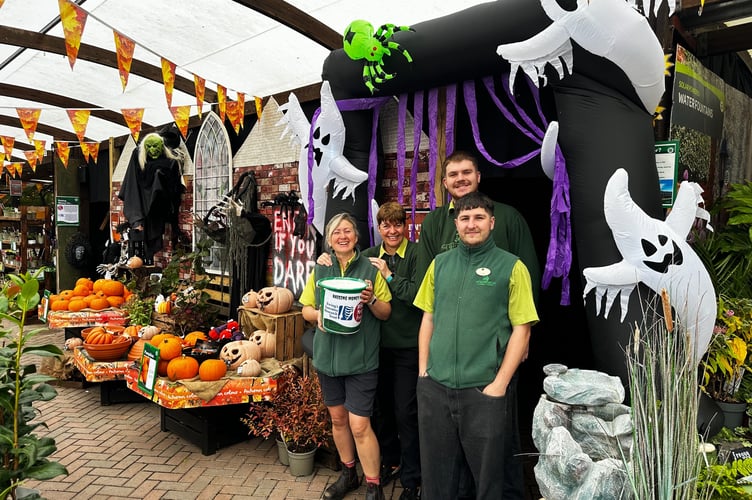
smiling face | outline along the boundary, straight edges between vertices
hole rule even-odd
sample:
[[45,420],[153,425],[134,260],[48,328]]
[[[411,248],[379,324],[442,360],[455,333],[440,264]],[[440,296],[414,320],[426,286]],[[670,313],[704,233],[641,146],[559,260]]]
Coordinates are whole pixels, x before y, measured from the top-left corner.
[[472,161],[465,159],[448,162],[445,168],[445,175],[443,179],[443,185],[454,200],[455,200],[469,193],[477,191],[480,180],[480,173],[475,165]]
[[328,243],[335,254],[344,256],[349,255],[353,252],[358,240],[357,234],[354,226],[350,220],[342,219],[332,228],[328,238]]
[[383,221],[378,225],[378,229],[383,241],[384,250],[389,254],[393,254],[399,246],[404,238],[405,223],[401,221]]
[[495,224],[495,218],[484,208],[478,207],[460,211],[455,220],[455,225],[459,236],[462,242],[471,247],[480,245],[488,239]]

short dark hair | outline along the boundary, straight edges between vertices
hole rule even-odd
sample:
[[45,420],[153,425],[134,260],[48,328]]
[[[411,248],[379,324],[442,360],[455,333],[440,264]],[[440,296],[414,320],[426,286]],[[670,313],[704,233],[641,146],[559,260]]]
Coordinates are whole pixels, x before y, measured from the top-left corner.
[[458,163],[463,161],[467,161],[471,162],[477,172],[479,168],[477,160],[474,156],[465,151],[459,150],[446,157],[442,164],[442,172],[446,175],[446,168],[449,163]]
[[398,202],[387,202],[381,205],[377,213],[377,222],[380,224],[384,222],[397,223],[405,223],[406,219],[406,214],[404,208]]
[[477,191],[467,194],[454,201],[455,214],[458,214],[463,211],[478,208],[483,208],[490,216],[494,216],[494,202],[486,195]]

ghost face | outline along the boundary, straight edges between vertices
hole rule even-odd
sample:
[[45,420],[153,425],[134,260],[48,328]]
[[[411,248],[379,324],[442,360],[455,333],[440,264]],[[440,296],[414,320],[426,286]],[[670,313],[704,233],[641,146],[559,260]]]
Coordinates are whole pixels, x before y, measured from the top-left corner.
[[162,154],[164,150],[164,144],[162,139],[158,137],[152,136],[144,139],[144,146],[147,156],[151,159],[155,159],[159,158]]

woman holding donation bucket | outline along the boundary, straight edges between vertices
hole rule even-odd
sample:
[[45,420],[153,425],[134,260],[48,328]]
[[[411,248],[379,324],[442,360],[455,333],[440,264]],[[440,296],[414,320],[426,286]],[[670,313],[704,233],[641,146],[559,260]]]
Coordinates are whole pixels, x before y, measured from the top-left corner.
[[[316,265],[307,282],[299,300],[303,306],[302,313],[304,318],[318,325],[314,338],[313,363],[319,377],[324,400],[332,419],[334,440],[343,468],[342,475],[326,489],[323,499],[341,499],[347,493],[358,488],[360,483],[355,467],[356,449],[368,485],[366,500],[379,500],[384,497],[379,483],[380,467],[380,454],[377,439],[370,425],[370,421],[376,389],[380,335],[380,320],[387,320],[391,312],[391,295],[386,282],[379,272],[356,248],[359,236],[355,219],[347,213],[340,213],[331,219],[325,229],[325,240],[335,257],[331,266]],[[352,279],[364,280],[365,287],[360,293],[360,299],[352,316],[361,318],[359,328],[353,333],[345,334],[327,332],[323,327],[321,291],[317,285],[319,281],[335,282],[337,278],[349,278],[341,280],[343,287],[353,283]]]

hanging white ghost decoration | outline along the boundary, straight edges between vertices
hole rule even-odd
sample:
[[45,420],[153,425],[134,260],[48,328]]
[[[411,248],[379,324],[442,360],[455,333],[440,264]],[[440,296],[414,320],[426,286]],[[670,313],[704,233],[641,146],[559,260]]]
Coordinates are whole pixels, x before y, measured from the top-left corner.
[[623,258],[621,262],[607,266],[586,268],[582,271],[586,279],[585,296],[595,288],[596,314],[600,313],[603,296],[607,295],[604,316],[608,315],[615,299],[620,294],[621,317],[622,322],[626,314],[630,295],[640,281],[659,294],[663,288],[668,292],[671,304],[693,342],[692,349],[697,363],[706,351],[712,334],[716,313],[716,295],[709,275],[703,264],[686,239],[696,217],[707,219],[709,213],[700,207],[702,190],[698,184],[691,182],[682,182],[673,208],[664,222],[650,217],[632,200],[628,187],[628,173],[623,169],[619,169],[609,178],[604,195],[604,210],[606,221],[612,232],[617,247]]
[[[296,96],[290,93],[288,102],[279,107],[285,113],[279,124],[286,124],[282,138],[290,131],[292,140],[300,146],[298,178],[302,203],[309,214],[313,213],[312,225],[322,234],[324,233],[327,196],[327,186],[330,180],[334,179],[334,197],[344,190],[343,199],[349,195],[354,198],[355,187],[367,179],[367,173],[356,169],[343,155],[345,140],[345,126],[328,82],[324,81],[321,88],[321,111],[311,130],[311,125],[304,113]],[[309,142],[312,136],[313,163],[309,165]],[[309,199],[313,199],[313,207],[309,205]]]

